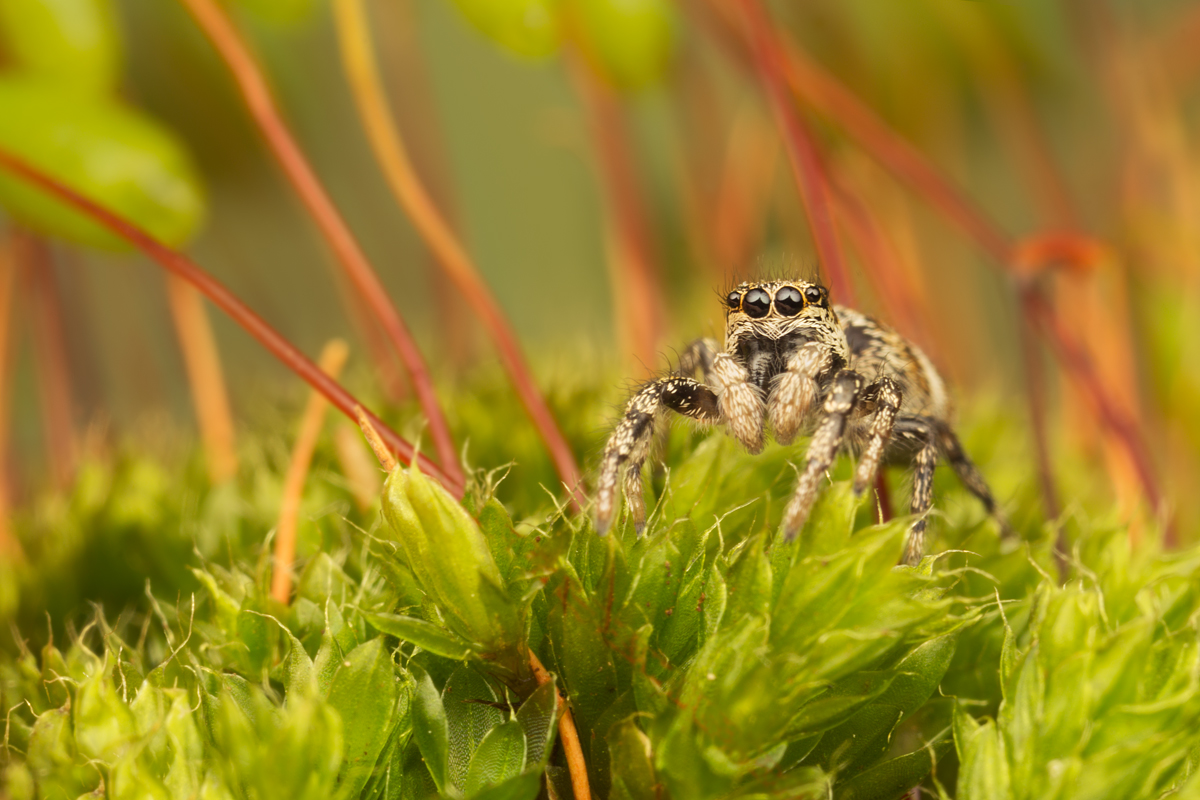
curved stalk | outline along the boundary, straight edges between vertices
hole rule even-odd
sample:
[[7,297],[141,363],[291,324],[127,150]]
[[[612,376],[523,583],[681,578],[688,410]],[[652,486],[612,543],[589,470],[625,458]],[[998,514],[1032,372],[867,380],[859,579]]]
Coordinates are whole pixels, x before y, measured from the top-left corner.
[[390,189],[445,273],[466,299],[490,334],[502,363],[528,414],[538,431],[577,510],[585,503],[579,470],[573,454],[554,417],[537,387],[514,331],[470,256],[453,231],[414,169],[403,139],[388,106],[361,0],[334,0],[333,8],[344,68],[365,131]]
[[853,290],[831,215],[828,184],[818,152],[785,87],[783,76],[783,53],[775,40],[770,36],[768,20],[757,0],[739,0],[748,29],[752,52],[758,77],[768,97],[779,127],[784,136],[793,172],[819,258],[825,270],[833,295],[846,304],[854,306]]
[[284,122],[260,68],[226,15],[213,0],[181,0],[208,37],[232,73],[249,111],[274,156],[300,199],[318,227],[367,308],[374,314],[407,370],[420,404],[429,422],[430,434],[444,470],[455,483],[462,483],[463,476],[455,446],[439,403],[425,362],[396,308],[390,301],[380,279],[330,198]]
[[[286,474],[281,495],[281,505],[276,529],[271,594],[280,604],[289,604],[292,581],[292,564],[295,559],[297,529],[303,491],[324,421],[328,403],[322,395],[314,391],[310,395],[302,416]],[[319,366],[331,379],[336,380],[349,355],[349,348],[343,340],[333,339],[325,345],[319,359]]]
[[[188,282],[241,326],[286,366],[322,394],[349,419],[356,419],[356,409],[361,407],[359,401],[338,383],[332,380],[317,366],[217,280],[185,256],[163,245],[141,229],[4,150],[0,148],[0,167],[28,182],[35,185],[89,217],[143,252],[162,268]],[[417,456],[412,445],[396,433],[374,414],[365,412],[389,448],[406,465],[419,458],[422,471],[440,481],[450,492],[461,498],[464,488],[463,483],[423,456]]]

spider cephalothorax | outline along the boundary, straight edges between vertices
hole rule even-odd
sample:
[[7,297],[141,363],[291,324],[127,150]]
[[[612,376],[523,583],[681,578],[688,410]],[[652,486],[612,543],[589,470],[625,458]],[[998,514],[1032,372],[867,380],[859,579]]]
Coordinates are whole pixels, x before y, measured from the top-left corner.
[[906,544],[904,562],[915,565],[923,554],[926,513],[931,506],[933,472],[939,456],[945,457],[965,484],[993,515],[996,503],[978,470],[968,458],[948,422],[949,404],[944,384],[926,355],[899,335],[859,312],[830,304],[826,288],[800,279],[742,283],[726,296],[725,348],[708,339],[695,341],[682,353],[677,373],[646,383],[636,392],[606,446],[602,460],[596,505],[596,528],[604,534],[616,514],[620,473],[625,469],[624,492],[639,534],[646,522],[641,472],[652,441],[655,418],[667,408],[701,423],[722,423],[752,453],[760,452],[767,424],[777,442],[788,444],[800,430],[812,430],[806,461],[781,524],[786,538],[794,538],[806,521],[822,478],[840,448],[851,447],[859,453],[853,488],[860,495],[872,482],[883,458],[905,458],[915,465],[911,511],[917,515]]

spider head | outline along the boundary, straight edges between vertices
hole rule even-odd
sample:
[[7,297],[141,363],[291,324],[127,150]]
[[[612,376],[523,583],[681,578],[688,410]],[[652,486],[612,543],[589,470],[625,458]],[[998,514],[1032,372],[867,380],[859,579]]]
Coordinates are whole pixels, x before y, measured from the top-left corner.
[[801,318],[818,319],[828,317],[830,313],[829,292],[824,286],[802,280],[774,281],[744,282],[728,293],[724,299],[727,311],[727,321],[729,325],[752,323],[756,321],[783,323],[788,320]]

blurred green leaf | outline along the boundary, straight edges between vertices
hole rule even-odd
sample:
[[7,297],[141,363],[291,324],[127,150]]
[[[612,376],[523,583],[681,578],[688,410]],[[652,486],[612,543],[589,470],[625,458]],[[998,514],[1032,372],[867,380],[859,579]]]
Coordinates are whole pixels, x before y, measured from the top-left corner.
[[611,797],[615,800],[657,800],[656,788],[658,784],[655,774],[650,740],[637,726],[633,719],[627,719],[612,727],[608,734],[609,749],[613,772]]
[[560,0],[452,0],[466,19],[484,35],[506,51],[523,58],[542,59],[554,54],[559,48],[561,34],[557,8]]
[[0,5],[0,48],[9,56],[7,67],[23,74],[50,80],[68,87],[95,94],[110,94],[117,91],[122,59],[122,49],[114,7],[109,0],[4,0]]
[[[166,129],[139,112],[114,101],[79,93],[44,80],[0,75],[0,146],[141,228],[168,247],[182,246],[197,232],[206,205],[199,178],[182,143]],[[60,237],[85,245],[110,249],[128,249],[129,245],[89,218],[5,171],[0,174],[0,203],[20,222],[41,233]]]

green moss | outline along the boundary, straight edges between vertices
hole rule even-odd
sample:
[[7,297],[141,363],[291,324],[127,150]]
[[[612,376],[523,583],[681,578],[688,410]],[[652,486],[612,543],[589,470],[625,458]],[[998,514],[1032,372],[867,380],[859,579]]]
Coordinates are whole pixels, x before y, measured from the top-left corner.
[[[85,468],[71,496],[50,498],[17,522],[30,562],[6,588],[6,615],[17,633],[0,656],[0,704],[8,712],[1,762],[8,797],[74,797],[103,787],[109,797],[536,797],[547,780],[558,796],[571,796],[561,750],[555,746],[553,687],[538,689],[523,665],[531,649],[570,699],[597,798],[898,797],[916,784],[941,797],[1157,797],[1193,785],[1200,740],[1200,549],[1164,554],[1151,542],[1132,552],[1125,530],[1075,514],[1066,525],[1073,547],[1067,581],[1056,579],[1052,526],[1042,524],[999,417],[967,435],[1020,530],[1021,541],[1000,542],[994,525],[953,481],[939,479],[932,547],[943,552],[914,569],[897,567],[907,520],[875,525],[873,508],[848,491],[848,462],[839,463],[802,537],[785,545],[774,534],[794,476],[784,447],[749,457],[724,436],[674,428],[666,441],[666,467],[650,481],[655,501],[644,538],[624,524],[600,539],[587,518],[561,512],[545,489],[545,456],[497,420],[521,420],[512,402],[492,406],[489,426],[472,422],[485,408],[466,401],[457,407],[474,465],[494,468],[515,459],[511,474],[478,473],[463,513],[431,483],[398,497],[409,476],[395,476],[380,506],[359,513],[334,471],[326,442],[306,490],[296,599],[286,608],[269,598],[271,535],[282,469],[270,434],[243,454],[248,468],[237,485],[211,489],[195,468],[173,472],[137,456]],[[582,389],[562,409],[577,453],[593,451],[607,407]]]

